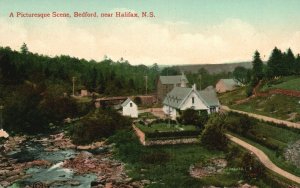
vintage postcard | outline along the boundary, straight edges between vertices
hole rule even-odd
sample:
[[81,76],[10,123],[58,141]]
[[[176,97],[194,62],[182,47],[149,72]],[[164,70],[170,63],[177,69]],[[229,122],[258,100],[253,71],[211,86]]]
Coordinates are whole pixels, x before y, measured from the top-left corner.
[[211,188],[220,187],[243,188],[296,188],[300,186],[300,1],[292,0],[150,0],[0,0],[0,188],[167,188]]

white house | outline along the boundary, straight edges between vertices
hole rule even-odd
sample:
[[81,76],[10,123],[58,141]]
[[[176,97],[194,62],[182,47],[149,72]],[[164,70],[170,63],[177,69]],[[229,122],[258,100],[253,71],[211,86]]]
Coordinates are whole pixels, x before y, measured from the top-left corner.
[[172,91],[168,93],[163,102],[163,109],[164,113],[174,119],[179,116],[178,112],[181,111],[191,108],[197,110],[205,110],[209,113],[208,114],[212,113],[217,112],[219,111],[220,103],[217,97],[216,91],[213,87],[209,87],[204,90],[200,91],[197,91],[196,87],[194,84],[192,88],[180,87],[175,87]]
[[122,112],[123,116],[129,116],[135,118],[139,117],[138,116],[138,108],[136,104],[129,98],[127,98],[127,100],[121,104],[122,108]]

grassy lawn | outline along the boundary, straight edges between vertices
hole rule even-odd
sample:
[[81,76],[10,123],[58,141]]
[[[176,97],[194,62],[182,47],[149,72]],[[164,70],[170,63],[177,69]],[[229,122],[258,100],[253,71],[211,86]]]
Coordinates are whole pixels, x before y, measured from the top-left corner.
[[261,87],[261,91],[266,91],[271,89],[275,89],[279,88],[280,89],[295,90],[300,91],[300,79],[298,75],[298,77],[294,76],[289,76],[291,77],[281,77],[280,79],[268,82],[269,83],[264,84],[262,88]]
[[300,121],[300,103],[299,105],[300,98],[287,96],[277,94],[279,95],[273,95],[265,97],[258,97],[251,99],[248,101],[242,104],[236,104],[231,106],[231,108],[239,110],[258,114],[276,118],[284,120],[294,121],[295,122]]
[[220,99],[221,104],[226,105],[230,105],[234,104],[234,102],[238,100],[245,99],[246,97],[246,87],[242,87],[237,89],[236,90],[224,93],[218,95],[219,101]]
[[87,103],[92,101],[92,98],[90,97],[76,97],[77,102],[82,103]]
[[151,113],[149,112],[143,112],[145,113],[140,113],[139,116],[139,118],[153,119],[154,119],[158,118]]
[[119,131],[117,134],[110,138],[110,141],[116,143],[116,157],[126,163],[129,174],[134,180],[141,180],[146,179],[156,183],[152,183],[147,187],[171,187],[201,187],[206,185],[225,186],[234,186],[241,178],[241,171],[229,171],[223,174],[209,177],[202,179],[197,179],[190,176],[188,171],[191,164],[202,163],[211,159],[214,158],[224,157],[224,153],[219,151],[213,151],[203,148],[200,144],[180,145],[153,146],[149,147],[145,147],[140,144],[132,131]]
[[169,125],[166,123],[157,123],[159,124],[154,124],[150,126],[138,124],[137,127],[141,130],[146,133],[152,133],[157,131],[160,132],[166,132],[183,131],[190,131],[197,130],[197,127],[192,125],[172,125],[174,124]]

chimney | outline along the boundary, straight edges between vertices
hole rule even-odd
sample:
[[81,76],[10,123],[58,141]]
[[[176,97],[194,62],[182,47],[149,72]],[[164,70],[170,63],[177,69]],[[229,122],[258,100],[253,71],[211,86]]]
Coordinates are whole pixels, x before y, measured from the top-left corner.
[[192,88],[195,92],[196,90],[196,84],[193,84]]
[[186,81],[185,77],[184,72],[182,72],[181,79],[180,78],[181,86],[179,87],[186,87]]

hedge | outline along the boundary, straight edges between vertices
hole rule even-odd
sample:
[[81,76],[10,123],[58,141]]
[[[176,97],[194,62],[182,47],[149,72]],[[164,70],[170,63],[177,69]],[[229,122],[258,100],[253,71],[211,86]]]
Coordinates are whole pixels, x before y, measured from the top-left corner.
[[196,137],[200,135],[201,131],[199,130],[195,130],[191,131],[181,131],[165,132],[160,132],[156,131],[158,132],[145,133],[146,138],[150,139],[161,138],[166,138],[173,137],[171,138],[180,137]]

